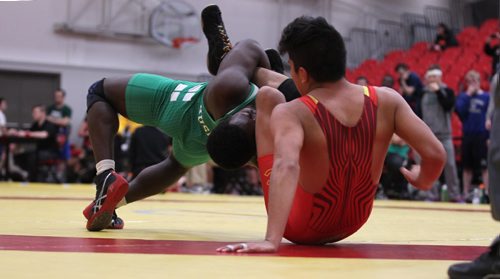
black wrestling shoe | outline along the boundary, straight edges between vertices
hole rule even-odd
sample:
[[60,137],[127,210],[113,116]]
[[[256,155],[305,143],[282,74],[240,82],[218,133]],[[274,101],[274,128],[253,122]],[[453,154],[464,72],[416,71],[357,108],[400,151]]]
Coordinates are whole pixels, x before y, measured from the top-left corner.
[[221,11],[217,5],[209,5],[203,9],[201,14],[202,22],[202,28],[208,42],[207,64],[208,70],[212,75],[216,75],[218,71],[221,62],[227,53],[232,49],[232,45],[227,35],[221,15]]
[[284,74],[284,67],[283,62],[280,55],[277,50],[273,49],[266,49],[265,52],[268,58],[270,63],[271,69],[272,70],[278,73],[283,74]]
[[454,279],[481,279],[486,278],[491,279],[496,278],[500,278],[500,236],[495,239],[495,240],[490,247],[489,251],[484,253],[477,258],[473,262],[465,263],[460,263],[449,266],[448,272],[449,278]]

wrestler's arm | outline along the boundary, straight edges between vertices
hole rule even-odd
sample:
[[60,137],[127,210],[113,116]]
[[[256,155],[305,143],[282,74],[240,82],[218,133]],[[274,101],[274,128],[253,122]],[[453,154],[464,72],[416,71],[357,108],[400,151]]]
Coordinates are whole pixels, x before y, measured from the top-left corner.
[[273,110],[271,118],[271,132],[274,138],[274,160],[271,177],[269,191],[268,214],[267,230],[265,240],[261,242],[227,245],[216,250],[220,252],[234,252],[253,253],[274,252],[278,250],[279,245],[282,239],[297,187],[300,172],[299,159],[300,151],[302,147],[304,138],[304,133],[302,125],[296,114],[291,110],[287,108],[287,104],[283,104],[278,106]]
[[250,80],[254,74],[255,70],[259,67],[269,68],[269,62],[264,52],[257,42],[250,40],[245,40],[240,42],[229,52],[221,63],[219,70],[216,76],[210,81],[205,93],[204,98],[206,108],[215,120],[224,115],[247,98],[250,91]]
[[434,135],[428,126],[419,118],[415,115],[407,103],[399,94],[395,93],[389,92],[391,99],[395,106],[394,115],[394,132],[409,144],[422,158],[420,167],[410,170],[401,167],[401,172],[412,185],[423,190],[427,190],[431,188],[434,182],[438,179],[442,172],[446,158],[446,153],[440,141]]
[[299,159],[304,139],[304,131],[300,120],[294,112],[285,105],[279,105],[273,112],[271,118],[271,129],[274,140],[274,160],[269,191],[268,218],[267,231],[265,239],[274,245],[277,249],[282,239],[295,194],[298,183],[300,171]]

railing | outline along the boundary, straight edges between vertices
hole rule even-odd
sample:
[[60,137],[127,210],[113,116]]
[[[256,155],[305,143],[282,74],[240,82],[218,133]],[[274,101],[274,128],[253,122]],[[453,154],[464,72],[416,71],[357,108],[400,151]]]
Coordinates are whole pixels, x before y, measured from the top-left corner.
[[444,8],[440,7],[430,6],[426,6],[424,9],[424,14],[426,18],[427,16],[430,25],[434,27],[436,27],[439,23],[443,23],[447,25],[449,27],[453,29],[454,27],[452,23],[451,15],[449,9]]
[[376,57],[382,57],[386,53],[392,50],[397,49],[407,49],[410,45],[410,38],[407,32],[405,32],[405,28],[403,24],[399,22],[387,20],[379,20],[377,26],[377,30],[379,38],[381,44],[379,51],[382,53],[377,53]]
[[377,31],[368,29],[360,28],[353,28],[350,32],[349,36],[349,40],[346,44],[348,56],[348,64],[355,65],[359,64],[366,59],[371,57],[377,53],[379,44],[380,46],[379,37]]

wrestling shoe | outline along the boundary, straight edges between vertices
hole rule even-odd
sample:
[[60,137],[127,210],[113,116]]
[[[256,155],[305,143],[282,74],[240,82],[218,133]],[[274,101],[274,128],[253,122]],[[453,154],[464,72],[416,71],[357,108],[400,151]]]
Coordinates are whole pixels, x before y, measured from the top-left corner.
[[[117,216],[116,211],[114,211],[113,214],[111,223],[105,228],[108,229],[114,229],[118,230],[119,229],[123,229],[124,225],[124,220]],[[92,213],[92,208],[93,208],[95,204],[93,200],[84,210],[83,213],[84,217],[88,220],[91,217]]]
[[461,263],[455,264],[450,266],[448,270],[448,274],[451,279],[462,279],[491,278],[500,278],[500,235],[494,241],[490,247],[490,250],[484,253],[477,258],[473,262],[465,263]]
[[265,52],[268,58],[270,63],[271,69],[272,70],[278,73],[283,74],[284,74],[284,67],[283,62],[280,55],[277,50],[273,49],[266,49]]
[[217,5],[209,5],[203,9],[201,15],[203,32],[207,38],[208,44],[207,64],[208,70],[212,75],[216,75],[218,71],[221,62],[228,52],[232,49],[232,45],[227,35],[221,15],[221,11]]
[[112,170],[110,169],[97,176],[95,180],[97,187],[95,200],[93,201],[94,205],[92,207],[90,218],[88,219],[86,227],[88,231],[99,231],[105,229],[111,224],[116,206],[126,194],[128,190],[128,182],[121,176]]

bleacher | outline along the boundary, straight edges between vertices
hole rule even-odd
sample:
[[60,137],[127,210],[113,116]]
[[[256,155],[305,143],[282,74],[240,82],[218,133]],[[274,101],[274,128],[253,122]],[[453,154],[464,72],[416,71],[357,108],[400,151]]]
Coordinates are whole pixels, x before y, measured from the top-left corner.
[[[451,47],[441,52],[430,50],[429,45],[432,42],[424,41],[414,43],[408,50],[394,50],[386,53],[382,60],[369,59],[365,60],[356,68],[347,70],[346,76],[349,81],[354,82],[358,76],[362,76],[366,77],[371,85],[380,86],[384,75],[391,75],[396,81],[394,85],[395,89],[399,90],[398,78],[395,72],[395,66],[399,63],[404,63],[409,65],[411,71],[415,72],[423,79],[426,71],[429,66],[433,64],[439,64],[443,71],[443,82],[453,89],[457,95],[463,90],[463,82],[465,74],[470,70],[474,69],[481,74],[481,89],[489,91],[489,82],[488,80],[491,75],[491,68],[492,58],[484,53],[483,49],[486,38],[492,34],[496,29],[498,25],[498,20],[492,19],[484,22],[479,28],[473,27],[467,27],[460,31],[456,36],[459,43],[459,47]],[[456,113],[452,113],[452,123],[454,143],[457,149],[459,149],[462,135],[462,125]],[[457,152],[458,160],[461,152]]]

